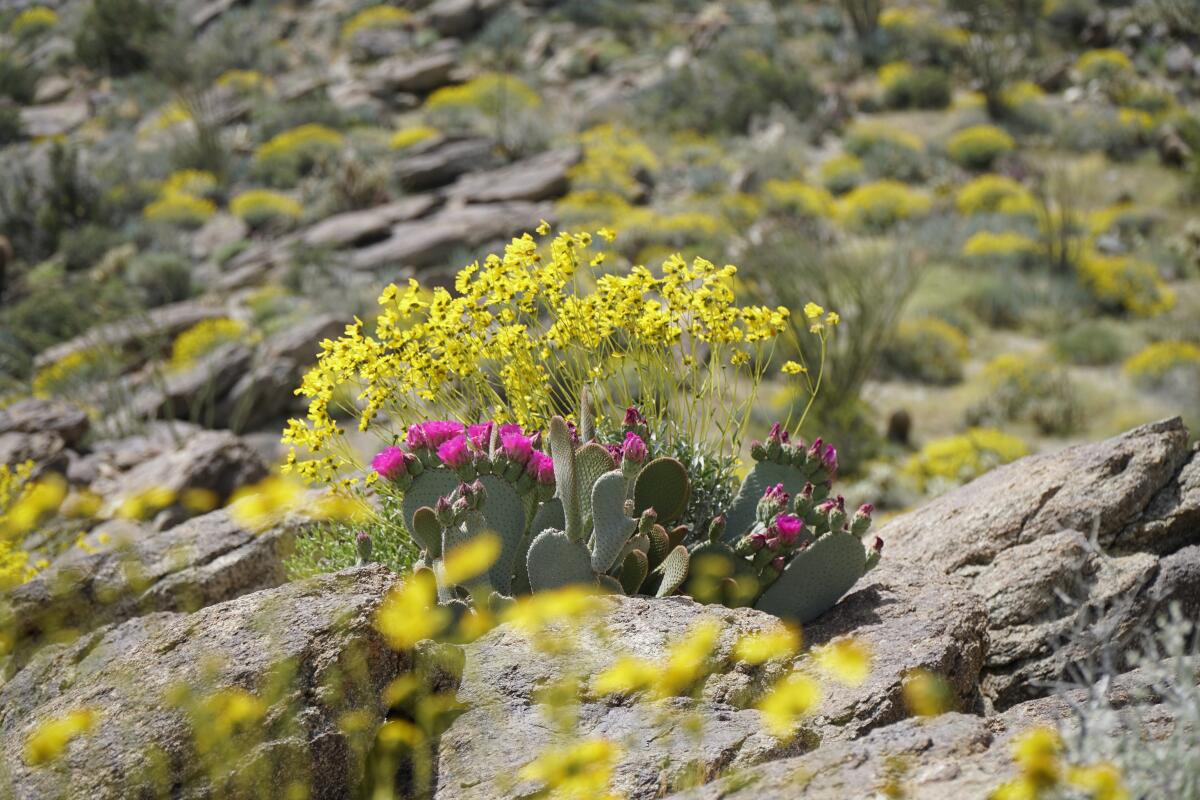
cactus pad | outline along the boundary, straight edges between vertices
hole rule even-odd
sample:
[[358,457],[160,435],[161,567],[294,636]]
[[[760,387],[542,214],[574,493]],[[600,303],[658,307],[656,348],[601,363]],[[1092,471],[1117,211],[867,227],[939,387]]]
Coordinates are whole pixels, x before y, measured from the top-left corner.
[[638,550],[634,550],[626,556],[620,570],[620,581],[626,595],[634,595],[639,591],[649,572],[649,564],[646,554]]
[[570,539],[563,531],[547,530],[537,535],[531,544],[527,556],[528,570],[531,589],[535,592],[548,590],[576,584],[594,584],[595,578],[591,565],[590,553],[584,545]]
[[584,519],[594,518],[592,497],[595,484],[601,476],[616,469],[616,464],[606,448],[599,444],[593,442],[584,445],[575,454],[577,472],[579,500],[581,504],[581,513]]
[[556,416],[549,421],[549,438],[556,482],[556,495],[562,502],[566,521],[565,532],[572,541],[582,542],[584,535],[578,491],[578,473],[575,452],[570,433],[563,418]]
[[598,573],[606,573],[614,564],[637,527],[637,521],[625,514],[625,498],[627,481],[621,471],[615,470],[602,475],[595,483],[592,501],[594,508],[594,540],[592,550],[592,569]]
[[411,486],[405,491],[401,506],[404,524],[409,531],[413,531],[413,518],[417,510],[423,506],[434,507],[438,499],[453,492],[461,482],[460,478],[452,471],[442,468],[426,469],[413,479]]
[[637,476],[634,487],[635,515],[639,515],[648,508],[654,508],[657,513],[658,521],[664,524],[679,519],[686,510],[691,488],[685,466],[677,459],[666,457],[659,457],[645,464]]
[[796,554],[780,576],[764,593],[755,605],[758,610],[806,624],[834,606],[865,572],[867,555],[864,547],[857,537],[847,532],[835,532],[821,537],[806,549]]
[[442,553],[441,542],[442,532],[433,509],[427,506],[422,506],[414,514],[410,530],[414,539],[426,552],[431,559],[440,558]]
[[480,479],[486,491],[486,498],[481,509],[488,528],[496,532],[501,541],[501,552],[489,572],[490,585],[503,594],[509,594],[526,528],[526,514],[524,501],[509,482],[496,475],[485,475]]
[[690,559],[687,549],[681,545],[672,550],[656,571],[662,574],[662,580],[655,597],[665,597],[671,595],[683,584],[687,577]]

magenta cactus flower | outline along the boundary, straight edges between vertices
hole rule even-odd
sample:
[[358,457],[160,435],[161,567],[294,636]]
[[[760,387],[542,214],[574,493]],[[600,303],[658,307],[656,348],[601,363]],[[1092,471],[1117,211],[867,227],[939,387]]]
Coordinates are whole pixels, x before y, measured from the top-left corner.
[[782,443],[785,443],[789,441],[789,435],[787,431],[782,429],[780,422],[774,422],[771,427],[768,434],[768,441],[774,441]]
[[534,450],[531,454],[526,466],[526,471],[532,475],[539,484],[546,485],[554,484],[553,459],[540,451]]
[[494,422],[488,421],[484,423],[472,425],[467,428],[467,435],[472,445],[478,450],[482,452],[487,452],[490,445],[492,430],[494,426]]
[[631,406],[626,409],[623,423],[625,427],[639,427],[647,425],[647,420],[635,406]]
[[467,438],[460,434],[442,442],[437,449],[437,456],[445,465],[453,469],[457,469],[471,463],[471,454]]
[[524,465],[528,462],[533,452],[533,445],[532,440],[521,433],[518,426],[518,431],[502,432],[500,436],[501,449],[506,458],[513,462]]
[[388,446],[374,456],[371,463],[372,469],[384,479],[393,481],[405,475],[407,471],[407,455],[403,449],[397,446]]
[[773,523],[773,527],[779,540],[783,545],[788,546],[794,544],[804,527],[803,521],[797,516],[790,514],[782,514],[777,517]]

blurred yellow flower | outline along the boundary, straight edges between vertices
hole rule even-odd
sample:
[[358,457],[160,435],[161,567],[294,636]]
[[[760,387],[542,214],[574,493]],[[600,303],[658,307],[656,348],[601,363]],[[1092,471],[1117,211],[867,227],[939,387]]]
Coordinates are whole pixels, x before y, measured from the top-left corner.
[[401,651],[411,649],[417,642],[435,637],[442,632],[449,621],[449,611],[438,605],[436,581],[431,571],[419,570],[414,573],[401,585],[391,590],[376,613],[375,626],[392,648]]
[[862,684],[870,674],[872,656],[870,649],[865,643],[851,637],[841,637],[826,645],[813,649],[813,657],[819,669],[834,680],[849,686],[857,686]]
[[820,702],[822,695],[820,684],[811,677],[798,672],[794,672],[777,683],[767,695],[756,706],[763,715],[766,728],[775,737],[785,741],[793,738],[798,720],[812,711]]
[[30,766],[38,766],[58,758],[71,740],[90,731],[94,726],[98,716],[94,710],[86,708],[71,711],[62,716],[42,722],[28,737],[25,744],[24,755],[25,762]]
[[608,791],[616,761],[620,754],[620,749],[613,743],[605,739],[591,738],[563,747],[548,749],[531,762],[520,769],[518,774],[520,778],[541,783],[548,790],[550,797],[566,800],[597,800]]
[[493,565],[500,554],[501,544],[499,537],[489,532],[484,532],[453,548],[446,554],[442,565],[443,575],[448,584],[463,584],[485,572]]
[[774,659],[785,659],[794,656],[800,649],[802,642],[801,632],[797,628],[783,625],[768,631],[749,634],[740,638],[734,646],[734,657],[745,663],[755,665]]

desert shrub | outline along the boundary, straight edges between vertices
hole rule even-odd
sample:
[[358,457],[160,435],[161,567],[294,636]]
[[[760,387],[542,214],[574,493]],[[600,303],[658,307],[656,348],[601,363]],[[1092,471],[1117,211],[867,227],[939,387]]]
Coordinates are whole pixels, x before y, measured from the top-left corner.
[[809,76],[811,72],[771,27],[759,26],[730,26],[723,31],[718,40],[697,58],[676,69],[670,70],[660,80],[643,91],[637,100],[637,108],[648,116],[666,124],[673,130],[696,130],[709,133],[741,133],[748,130],[752,121],[773,107],[780,107],[802,119],[816,110],[821,95]]
[[389,148],[395,151],[402,151],[422,143],[436,139],[440,134],[437,129],[429,126],[412,126],[396,131],[389,139]]
[[110,222],[102,194],[87,171],[79,165],[78,149],[56,142],[51,145],[45,165],[15,158],[0,163],[0,233],[10,240],[15,250],[30,262],[49,257],[58,249],[60,239],[66,231],[79,228],[91,222],[104,223]]
[[992,428],[973,428],[964,433],[932,441],[928,443],[905,464],[905,472],[913,478],[924,492],[934,488],[948,488],[971,480],[999,466],[1009,463],[1029,454],[1029,448],[1021,439]]
[[1003,354],[991,360],[983,370],[982,381],[986,396],[969,409],[967,415],[969,423],[973,425],[994,424],[1011,421],[1027,421],[1035,425],[1045,435],[1065,435],[1077,431],[1082,421],[1083,410],[1073,384],[1064,370],[1044,358],[1023,354]]
[[990,168],[997,158],[1015,149],[1016,144],[1013,138],[1004,131],[994,126],[986,125],[977,125],[960,130],[952,136],[947,143],[947,152],[956,163],[968,169],[981,170]]
[[1078,260],[1076,267],[1081,284],[1088,290],[1102,308],[1110,311],[1125,312],[1141,316],[1155,316],[1168,310],[1175,304],[1175,292],[1163,282],[1157,268],[1152,264],[1129,256],[1107,255],[1090,248],[1083,251]]
[[257,230],[269,227],[286,227],[303,216],[304,210],[300,202],[285,194],[265,189],[251,189],[240,193],[231,199],[229,208],[231,212],[253,229]]
[[983,262],[1004,264],[1027,268],[1038,262],[1043,252],[1042,244],[1023,234],[1015,231],[994,232],[983,230],[971,235],[963,244],[962,255],[966,258]]
[[839,200],[837,206],[837,217],[848,227],[865,230],[883,230],[905,220],[928,213],[933,205],[926,194],[897,181],[883,180],[862,185],[850,191]]
[[1164,341],[1149,345],[1128,359],[1123,366],[1124,371],[1141,386],[1148,388],[1160,388],[1172,382],[1184,378],[1194,381],[1200,377],[1200,347],[1190,342],[1176,341]]
[[922,180],[926,172],[925,146],[920,137],[905,131],[871,122],[857,122],[847,131],[843,144],[847,151],[861,159],[869,173],[875,176],[911,182]]
[[366,8],[358,12],[343,23],[341,30],[342,41],[351,41],[359,31],[401,27],[412,18],[411,12],[406,9],[388,5],[379,5]]
[[162,194],[155,200],[144,208],[143,215],[146,220],[189,228],[199,227],[216,213],[217,207],[211,200],[181,191],[169,191]]
[[229,318],[223,317],[202,321],[179,334],[172,343],[169,365],[171,369],[182,370],[191,367],[201,358],[226,343],[245,340],[247,336],[247,326],[243,322]]
[[106,225],[88,223],[79,227],[65,231],[60,238],[59,254],[66,269],[70,272],[77,272],[89,269],[95,266],[109,250],[119,245],[122,241],[121,235]]
[[404,535],[399,507],[394,505],[381,511],[382,517],[355,521],[336,520],[320,523],[310,527],[297,537],[292,551],[284,561],[289,580],[298,580],[355,566],[360,560],[357,537],[361,532],[371,538],[371,560],[402,574],[411,569],[420,553],[408,536]]
[[444,130],[470,131],[491,136],[510,150],[519,151],[539,142],[548,132],[535,119],[533,114],[543,103],[537,91],[517,76],[488,71],[460,85],[443,87],[430,94],[423,107],[435,126]]
[[254,156],[256,173],[274,185],[290,186],[318,165],[331,159],[344,145],[344,136],[337,131],[320,124],[306,124],[279,133],[258,147]]
[[986,174],[977,177],[960,187],[955,196],[955,205],[960,214],[967,216],[982,214],[1001,214],[1017,216],[1036,216],[1038,212],[1038,204],[1034,194],[1019,182],[1006,176],[991,174]]
[[1075,68],[1083,81],[1090,81],[1111,82],[1125,79],[1134,73],[1133,65],[1128,56],[1119,50],[1113,49],[1097,49],[1087,51],[1080,55],[1075,64]]
[[879,69],[879,80],[884,90],[883,101],[888,108],[899,109],[913,108],[924,109],[939,109],[947,107],[950,103],[953,89],[950,77],[944,70],[934,67],[921,66],[915,67],[905,62],[893,62]]
[[939,319],[925,318],[920,320],[902,322],[897,328],[895,334],[884,345],[881,354],[881,365],[887,374],[900,379],[942,385],[958,383],[963,377],[963,363],[969,352],[967,338],[959,329]]
[[111,376],[111,364],[105,352],[98,348],[89,348],[76,351],[39,369],[33,377],[31,387],[35,397],[69,396],[78,392],[83,386]]
[[1088,366],[1101,366],[1116,363],[1127,355],[1129,348],[1129,335],[1120,324],[1109,320],[1083,320],[1055,337],[1053,341],[1053,349],[1058,357],[1072,364]]
[[34,69],[29,66],[12,52],[0,52],[0,99],[6,98],[17,104],[23,105],[32,102],[37,79],[37,75]]
[[9,33],[19,40],[28,40],[36,37],[54,28],[58,23],[59,19],[58,15],[53,9],[43,6],[32,6],[18,14],[9,25]]
[[864,164],[856,155],[846,153],[835,156],[827,160],[821,165],[820,172],[821,181],[827,189],[835,194],[842,194],[852,189],[864,180]]
[[770,180],[762,187],[768,208],[775,212],[803,218],[830,217],[834,211],[834,199],[826,189],[795,180]]
[[1114,160],[1128,160],[1138,153],[1148,142],[1149,129],[1146,124],[1152,125],[1144,113],[1126,109],[1099,108],[1087,106],[1074,110],[1063,118],[1056,134],[1063,146],[1078,152],[1100,151]]
[[582,159],[567,172],[573,189],[607,193],[628,201],[638,199],[645,191],[645,182],[662,167],[660,159],[653,149],[636,131],[625,126],[605,123],[587,129],[580,135],[579,142],[583,152]]
[[145,0],[92,0],[85,12],[75,35],[75,53],[79,61],[90,68],[116,75],[123,75],[142,70],[149,64],[156,38],[168,29],[168,20],[159,4]]
[[139,295],[141,304],[147,307],[154,307],[186,299],[192,292],[191,266],[187,260],[181,256],[169,253],[147,253],[134,257],[125,270],[126,278]]
[[21,140],[23,134],[23,125],[20,112],[20,107],[11,102],[0,99],[0,148]]

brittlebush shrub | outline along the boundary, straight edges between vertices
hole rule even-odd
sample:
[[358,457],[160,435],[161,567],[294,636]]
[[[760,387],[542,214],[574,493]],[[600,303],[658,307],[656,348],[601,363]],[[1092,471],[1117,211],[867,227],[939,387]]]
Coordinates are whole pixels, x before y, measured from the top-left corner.
[[763,186],[763,193],[766,199],[767,208],[774,212],[802,218],[819,218],[832,216],[835,208],[833,198],[828,190],[799,181],[791,180],[770,180]]
[[888,108],[899,109],[915,108],[920,109],[944,109],[950,104],[953,88],[950,77],[944,70],[934,67],[915,67],[904,62],[894,62],[881,68],[878,77],[883,90],[883,102]]
[[1033,194],[1019,182],[1006,176],[991,174],[976,177],[959,188],[955,196],[955,206],[959,213],[968,216],[983,214],[999,214],[1026,217],[1036,217],[1039,206]]
[[906,463],[905,472],[914,479],[923,492],[930,489],[932,484],[939,483],[950,485],[965,483],[999,466],[1009,463],[1029,454],[1029,448],[1021,439],[992,428],[973,428],[964,433],[932,441],[927,444]]
[[865,174],[863,162],[856,156],[848,153],[835,156],[822,164],[820,170],[820,175],[823,185],[831,192],[835,194],[843,194],[863,182]]
[[1044,250],[1042,244],[1019,232],[1009,231],[997,233],[985,230],[977,232],[967,239],[962,248],[962,254],[965,258],[985,263],[997,263],[1008,266],[1029,267],[1039,260]]
[[1127,360],[1124,365],[1124,370],[1139,386],[1152,389],[1159,389],[1167,387],[1173,383],[1187,383],[1200,388],[1200,347],[1190,342],[1176,341],[1165,341],[1151,344]]
[[304,210],[300,202],[289,196],[281,193],[263,189],[251,189],[236,195],[230,202],[230,211],[245,222],[251,228],[256,230],[271,227],[286,227],[301,218]]
[[991,425],[1007,422],[1029,422],[1045,435],[1066,435],[1077,431],[1082,423],[1083,409],[1074,385],[1065,371],[1044,357],[1028,354],[1003,354],[991,360],[985,367],[981,376],[983,399],[971,406],[967,413],[968,421],[974,425]]
[[1153,264],[1128,256],[1106,255],[1089,248],[1081,254],[1076,265],[1076,270],[1082,284],[1105,310],[1129,313],[1140,316],[1158,316],[1173,307],[1176,299],[1173,290],[1164,283],[1157,268]]
[[837,216],[847,227],[868,231],[884,230],[902,221],[927,214],[932,209],[932,202],[925,193],[898,181],[884,180],[862,185],[850,191],[839,200],[837,206]]
[[1119,362],[1130,352],[1129,335],[1125,325],[1114,320],[1101,319],[1097,320],[1085,320],[1056,336],[1053,342],[1053,349],[1059,358],[1069,363],[1085,366],[1103,366]]
[[967,338],[959,329],[940,319],[926,318],[901,323],[893,336],[884,344],[881,354],[881,366],[886,374],[902,380],[910,380],[933,384],[946,385],[960,382],[963,376],[963,363],[969,353]]
[[981,170],[990,168],[1000,156],[1013,151],[1016,146],[1015,140],[1006,132],[994,126],[988,125],[977,125],[959,131],[952,136],[947,143],[947,152],[956,163],[968,169]]
[[255,153],[255,167],[258,174],[273,185],[290,186],[320,163],[330,160],[340,151],[344,143],[344,136],[337,131],[321,124],[307,124],[279,133],[258,147]]
[[170,358],[170,367],[175,370],[183,370],[195,365],[199,359],[224,344],[244,340],[247,335],[247,328],[244,322],[228,318],[217,318],[202,321],[178,335],[173,343]]

